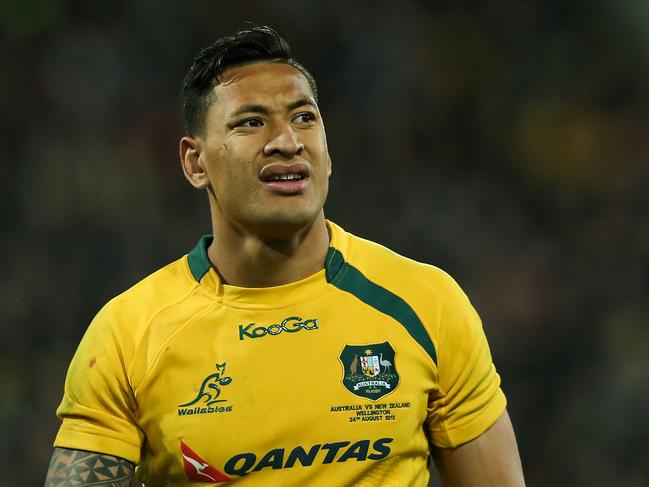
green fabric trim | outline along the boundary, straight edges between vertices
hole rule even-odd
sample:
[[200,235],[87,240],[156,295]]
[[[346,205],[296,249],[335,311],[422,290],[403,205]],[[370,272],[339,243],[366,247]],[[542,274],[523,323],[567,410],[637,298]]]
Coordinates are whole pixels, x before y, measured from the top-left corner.
[[437,358],[436,351],[431,339],[417,315],[407,302],[400,297],[373,282],[366,277],[357,269],[345,261],[341,252],[330,246],[326,260],[326,276],[329,283],[353,295],[366,304],[398,321],[406,330],[422,347],[437,366]]
[[199,241],[192,251],[188,253],[188,263],[192,274],[196,281],[200,282],[203,277],[210,270],[211,264],[207,254],[207,249],[214,238],[210,235],[204,235]]

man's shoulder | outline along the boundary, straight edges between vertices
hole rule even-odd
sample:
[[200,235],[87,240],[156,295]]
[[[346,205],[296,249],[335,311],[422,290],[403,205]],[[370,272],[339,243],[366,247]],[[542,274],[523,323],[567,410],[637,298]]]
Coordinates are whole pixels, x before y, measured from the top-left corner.
[[440,306],[445,307],[459,307],[464,308],[468,302],[466,295],[453,277],[439,267],[404,256],[379,243],[345,232],[345,240],[339,239],[342,257],[346,266],[353,268],[362,276],[364,281],[381,287],[403,299],[417,310],[438,310]]
[[120,320],[125,319],[131,323],[140,322],[181,301],[189,295],[196,287],[196,283],[191,274],[187,261],[186,255],[155,271],[109,301],[100,312],[100,315]]
[[454,279],[445,271],[434,265],[416,260],[403,255],[382,244],[355,235],[349,234],[350,238],[349,250],[346,257],[348,264],[379,283],[399,283],[417,287],[426,286],[440,287],[445,288],[456,285]]

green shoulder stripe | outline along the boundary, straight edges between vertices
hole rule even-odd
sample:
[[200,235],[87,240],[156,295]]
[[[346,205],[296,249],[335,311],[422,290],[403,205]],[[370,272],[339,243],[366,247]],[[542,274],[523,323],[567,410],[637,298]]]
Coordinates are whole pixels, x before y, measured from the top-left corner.
[[327,281],[338,288],[351,294],[366,304],[398,321],[407,331],[422,347],[426,351],[433,361],[437,365],[436,351],[431,339],[417,315],[407,302],[398,296],[368,279],[357,269],[345,261],[342,253],[330,246],[326,260],[326,273]]
[[192,274],[196,281],[200,282],[201,280],[209,270],[211,266],[211,263],[207,255],[207,249],[212,241],[213,238],[210,234],[202,237],[192,251],[188,253],[188,263]]

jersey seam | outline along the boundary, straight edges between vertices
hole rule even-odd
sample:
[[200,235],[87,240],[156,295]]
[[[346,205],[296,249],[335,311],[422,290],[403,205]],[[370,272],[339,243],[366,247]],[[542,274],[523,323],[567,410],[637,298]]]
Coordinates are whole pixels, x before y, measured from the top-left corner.
[[82,434],[90,436],[97,438],[102,438],[106,437],[112,440],[120,442],[139,449],[141,445],[127,440],[122,436],[108,434],[104,431],[99,435],[80,426],[80,424],[75,422],[71,423],[67,423],[67,426],[64,421],[61,426],[61,430],[66,431],[70,433]]
[[[332,291],[336,287],[327,282],[323,285],[323,289],[318,293],[316,293],[301,300],[278,306],[267,307],[263,305],[261,307],[251,306],[247,306],[244,304],[236,305],[237,301],[227,301],[221,296],[204,288],[204,286],[198,282],[195,281],[192,276],[192,285],[204,296],[208,298],[215,303],[217,303],[224,307],[231,309],[254,310],[266,310],[271,311],[283,309],[289,306],[295,306],[319,298]],[[187,278],[192,274],[187,274],[187,267],[185,268]]]
[[[396,322],[409,338],[409,339],[415,343],[417,350],[419,350],[420,354],[423,354],[433,367],[433,370],[436,381],[435,381],[439,386],[438,377],[438,368],[432,358],[421,345],[408,331],[404,325],[400,323],[397,319],[381,311],[366,303],[353,294],[336,286],[335,288],[352,296],[358,301],[364,305],[369,307],[375,310],[379,313],[390,318],[394,322]],[[344,261],[342,268],[330,283],[334,284],[343,278],[350,267],[350,264],[346,261]],[[418,314],[410,304],[404,300],[412,310],[423,325],[423,322]],[[428,335],[433,345],[436,345],[429,333],[424,326],[424,330]],[[383,288],[399,297],[399,294],[393,293],[388,288]],[[371,281],[378,285],[375,281],[371,280]]]
[[211,310],[212,310],[215,305],[214,303],[207,307],[201,312],[193,316],[182,324],[178,326],[161,342],[155,355],[151,361],[138,384],[138,388],[143,383],[157,363],[157,362],[162,354],[164,346],[168,343],[183,329]]
[[267,306],[256,307],[254,306],[250,307],[243,304],[239,305],[232,305],[237,302],[225,301],[221,299],[219,301],[223,307],[233,309],[252,310],[256,310],[273,311],[287,308],[287,307],[299,305],[323,297],[327,293],[332,291],[334,287],[327,283],[324,288],[321,292],[308,297],[304,299],[279,306],[265,307]]
[[[178,305],[190,297],[199,285],[200,284],[195,282],[193,286],[181,298],[158,309],[151,317],[142,328],[141,334],[134,348],[133,358],[130,365],[135,361],[135,357],[138,356],[141,350],[141,345],[147,330],[149,329],[153,321],[161,314],[171,308]],[[150,369],[148,365],[142,377],[137,384],[133,383],[132,386],[134,392],[140,386]],[[151,362],[154,363],[160,353],[159,349]],[[174,335],[173,331],[170,335]],[[131,369],[131,375],[133,372]]]
[[[481,420],[485,415],[492,414],[492,409],[497,408],[495,403],[499,400],[499,396],[498,392],[501,388],[498,388],[488,403],[487,408],[481,408],[479,414],[475,415],[470,421],[450,428],[446,426],[448,419],[443,420],[439,423],[442,428],[429,428],[430,432],[436,434],[443,434],[447,435],[456,431],[472,427],[477,422]],[[506,409],[506,401],[504,410]]]

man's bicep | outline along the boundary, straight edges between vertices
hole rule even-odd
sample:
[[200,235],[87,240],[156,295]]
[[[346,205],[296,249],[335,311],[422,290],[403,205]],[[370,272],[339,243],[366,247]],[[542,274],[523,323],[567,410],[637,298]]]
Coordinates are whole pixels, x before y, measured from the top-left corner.
[[59,487],[91,485],[95,486],[102,485],[116,487],[138,487],[142,485],[135,479],[134,472],[135,468],[132,463],[124,459],[110,455],[79,450],[62,448],[54,448],[44,487]]
[[440,476],[445,487],[525,487],[520,459],[512,425],[506,410],[490,428],[477,438],[456,448],[433,448],[431,452]]

